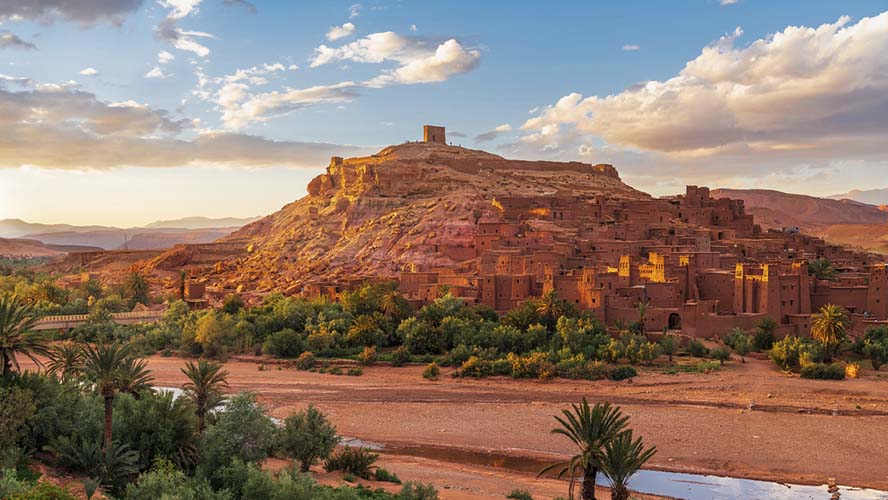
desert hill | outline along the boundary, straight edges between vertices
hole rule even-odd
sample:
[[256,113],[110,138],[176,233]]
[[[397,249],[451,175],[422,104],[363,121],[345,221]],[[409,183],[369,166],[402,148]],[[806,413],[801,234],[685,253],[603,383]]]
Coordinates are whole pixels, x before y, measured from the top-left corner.
[[888,206],[888,188],[880,188],[882,189],[854,190],[845,193],[828,196],[829,199],[847,199],[879,206]]
[[49,257],[53,257],[65,254],[71,252],[84,252],[101,250],[99,248],[86,246],[49,245],[40,241],[27,239],[20,239],[0,238],[0,257],[18,258]]
[[744,200],[747,212],[753,214],[757,223],[764,228],[798,227],[804,232],[820,236],[832,243],[860,247],[871,251],[884,252],[888,251],[888,212],[879,207],[845,198],[836,200],[767,190],[716,189],[712,191],[712,196]]
[[[309,281],[335,280],[370,275],[396,277],[399,271],[409,268],[459,267],[459,262],[440,250],[445,247],[469,247],[473,244],[478,222],[501,220],[497,200],[512,197],[573,196],[585,199],[601,196],[617,199],[651,199],[648,195],[623,184],[613,166],[567,162],[525,161],[509,160],[491,153],[435,143],[406,143],[386,148],[371,156],[345,159],[333,158],[325,173],[312,180],[308,186],[308,195],[226,237],[221,241],[239,245],[250,252],[244,257],[226,260],[216,265],[213,280],[226,288],[247,287],[256,291],[295,289]],[[183,263],[183,250],[178,247],[153,260],[150,265],[152,271],[175,268]],[[552,231],[560,230],[550,223]]]

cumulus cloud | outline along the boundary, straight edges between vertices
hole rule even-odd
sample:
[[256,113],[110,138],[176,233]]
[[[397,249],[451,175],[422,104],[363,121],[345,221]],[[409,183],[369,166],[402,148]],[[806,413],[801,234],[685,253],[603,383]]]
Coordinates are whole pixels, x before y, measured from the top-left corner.
[[36,166],[65,169],[105,169],[127,166],[169,167],[186,165],[213,164],[225,165],[315,167],[322,165],[333,155],[367,154],[366,148],[319,143],[268,140],[257,136],[220,132],[204,132],[189,140],[178,138],[182,133],[192,129],[192,121],[172,119],[167,112],[132,101],[110,103],[99,100],[94,94],[61,86],[40,86],[15,79],[17,84],[29,86],[23,91],[12,91],[2,86],[14,78],[0,78],[0,126],[0,167]]
[[621,49],[624,51],[636,51],[640,49],[640,46],[636,44],[625,44],[627,45],[623,45]]
[[720,5],[725,6],[733,5],[734,4],[738,3],[739,0],[720,0]]
[[0,4],[0,21],[7,19],[25,19],[43,22],[50,22],[58,18],[79,23],[83,25],[92,25],[104,22],[119,24],[129,15],[138,10],[143,5],[143,0],[3,0]]
[[175,55],[165,50],[161,50],[158,54],[158,64],[166,64],[174,60],[175,60]]
[[575,137],[599,137],[609,144],[689,158],[778,156],[799,158],[876,152],[887,153],[888,115],[888,21],[888,12],[853,23],[846,17],[818,27],[791,27],[743,47],[737,47],[740,29],[707,46],[674,77],[664,81],[649,81],[613,95],[585,97],[576,92],[563,97],[524,123],[522,141],[549,148],[576,144]]
[[94,76],[98,74],[98,71],[92,67],[87,67],[79,72],[80,75],[87,76]]
[[437,45],[426,39],[402,36],[392,32],[379,32],[342,46],[334,48],[322,45],[317,48],[309,66],[316,67],[339,61],[350,61],[364,63],[380,63],[393,60],[401,65],[397,68],[385,71],[382,75],[368,81],[368,86],[376,87],[399,83],[406,84],[436,82],[445,80],[455,75],[473,70],[479,64],[480,52],[475,49],[466,49],[454,38]]
[[354,33],[356,27],[352,22],[347,22],[340,26],[334,26],[330,28],[326,35],[327,40],[333,41],[350,36]]
[[511,125],[507,124],[503,124],[498,126],[493,129],[475,136],[474,141],[479,143],[482,142],[487,142],[495,140],[500,135],[507,132],[512,131]]
[[5,30],[0,31],[0,49],[10,48],[21,49],[35,49],[37,48],[35,44],[25,41],[13,33]]
[[144,78],[153,79],[167,79],[173,75],[170,73],[165,73],[159,66],[155,66],[155,67],[148,71],[144,76]]

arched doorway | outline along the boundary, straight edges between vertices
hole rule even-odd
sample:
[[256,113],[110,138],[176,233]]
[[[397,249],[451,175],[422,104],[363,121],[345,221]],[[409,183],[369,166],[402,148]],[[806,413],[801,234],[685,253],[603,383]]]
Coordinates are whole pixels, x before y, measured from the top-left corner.
[[677,313],[671,313],[668,318],[668,328],[671,330],[681,330],[681,316]]

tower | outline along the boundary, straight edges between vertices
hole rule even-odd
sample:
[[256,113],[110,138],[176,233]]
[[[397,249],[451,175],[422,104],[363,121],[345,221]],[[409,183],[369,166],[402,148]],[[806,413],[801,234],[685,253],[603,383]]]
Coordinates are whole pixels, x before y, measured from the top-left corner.
[[423,141],[429,143],[433,143],[446,144],[445,127],[438,126],[424,125],[423,128]]

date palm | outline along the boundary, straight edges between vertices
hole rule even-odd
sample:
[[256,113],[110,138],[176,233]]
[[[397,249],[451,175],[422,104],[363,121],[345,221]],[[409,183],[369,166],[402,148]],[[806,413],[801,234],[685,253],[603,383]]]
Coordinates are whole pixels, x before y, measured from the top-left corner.
[[2,376],[6,375],[14,369],[19,371],[20,367],[16,355],[22,355],[29,358],[39,365],[41,364],[38,355],[45,355],[47,351],[47,342],[41,334],[29,331],[37,321],[32,304],[27,304],[15,295],[5,295],[0,298],[0,363],[2,363]]
[[841,343],[846,337],[846,331],[849,324],[848,317],[843,307],[833,304],[826,304],[820,308],[819,312],[813,316],[812,326],[811,329],[813,338],[818,341],[824,346],[824,350],[827,357],[827,361],[837,354],[838,348]]
[[572,441],[578,449],[579,453],[573,456],[569,461],[552,465],[543,469],[540,475],[552,470],[558,469],[557,477],[562,477],[566,474],[570,474],[570,498],[573,499],[574,486],[578,477],[582,479],[581,496],[582,500],[595,500],[595,485],[598,472],[603,468],[605,453],[605,446],[625,430],[628,420],[622,413],[619,407],[614,407],[609,403],[596,403],[591,409],[585,397],[581,403],[572,405],[572,410],[562,410],[562,416],[555,416],[560,426],[552,430],[553,434],[563,435]]
[[222,369],[222,364],[204,359],[200,359],[197,364],[189,361],[181,371],[188,378],[188,382],[183,386],[186,396],[195,404],[199,425],[199,432],[203,432],[206,426],[206,416],[224,401],[224,390],[228,390],[227,378],[228,372]]
[[48,352],[48,361],[46,365],[47,371],[52,374],[57,376],[63,380],[69,380],[76,377],[82,372],[84,352],[83,348],[79,345],[72,342],[66,342],[52,346]]
[[397,290],[391,290],[383,295],[380,301],[379,308],[382,313],[387,316],[398,320],[402,319],[408,315],[410,310],[409,304]]
[[145,363],[133,361],[130,356],[130,349],[126,346],[117,343],[88,346],[85,351],[83,372],[86,379],[92,382],[104,401],[104,425],[103,450],[108,450],[112,443],[113,402],[118,392],[122,390],[131,390],[136,387],[144,387],[149,385],[151,378]]
[[621,433],[604,445],[604,454],[602,462],[602,470],[611,483],[611,500],[629,500],[629,495],[628,485],[631,478],[642,466],[656,454],[656,447],[645,448],[641,437],[633,441],[633,434],[630,429]]
[[148,281],[144,274],[139,271],[133,271],[126,279],[124,286],[125,293],[136,302],[144,304],[148,302],[149,286]]
[[808,262],[808,274],[819,280],[825,280],[834,281],[837,279],[838,273],[836,269],[828,259],[824,258],[817,258]]
[[562,316],[570,312],[569,304],[564,300],[560,298],[555,290],[549,290],[543,294],[537,302],[536,307],[536,311],[544,320],[550,332],[554,331],[557,320]]

